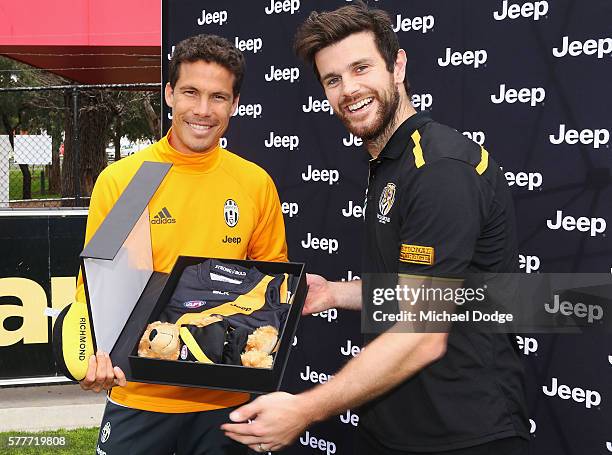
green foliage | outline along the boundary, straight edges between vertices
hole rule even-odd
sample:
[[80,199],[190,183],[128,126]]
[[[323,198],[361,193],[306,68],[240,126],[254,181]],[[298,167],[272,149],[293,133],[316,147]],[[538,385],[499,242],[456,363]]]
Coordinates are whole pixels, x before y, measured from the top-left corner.
[[[62,93],[55,91],[16,91],[18,92],[0,92],[0,133],[10,135],[13,130],[19,130],[26,131],[30,134],[39,134],[45,129],[50,135],[52,131],[61,131],[63,123],[63,102]],[[66,83],[62,78],[39,71],[29,66],[4,57],[0,56],[0,87],[18,87],[37,86]]]
[[[81,126],[80,138],[82,142],[87,144],[87,150],[104,150],[115,142],[115,138],[127,137],[131,141],[145,140],[156,141],[160,135],[160,123],[161,101],[159,91],[120,90],[100,89],[104,91],[90,90],[79,91],[80,121],[87,116],[81,115],[92,107],[88,105],[85,97],[97,94],[97,102],[96,109],[107,112],[104,125],[94,132],[88,127]],[[71,193],[70,184],[77,174],[68,173],[60,186],[58,150],[63,141],[67,147],[74,135],[63,130],[72,125],[71,98],[66,106],[65,92],[61,90],[29,90],[23,91],[0,92],[0,134],[7,134],[12,142],[14,133],[40,134],[44,132],[53,138],[53,183],[56,191]],[[42,87],[52,85],[70,85],[70,81],[40,69],[34,68],[6,57],[0,56],[0,88],[19,87]],[[23,194],[28,194],[28,169],[24,168],[24,175],[10,174],[11,199],[20,199]],[[99,154],[89,154],[81,152],[81,169],[94,169],[93,181],[106,162],[98,163]],[[32,171],[31,198],[40,198],[40,176]],[[19,187],[25,180],[24,188]]]
[[111,93],[112,111],[116,120],[112,122],[111,133],[110,137],[114,138],[117,126],[117,117],[120,117],[120,132],[122,137],[126,137],[133,142],[140,140],[149,140],[153,142],[158,139],[151,129],[146,117],[144,104],[148,102],[156,113],[161,112],[160,100],[160,96],[159,92],[141,91],[116,91]]

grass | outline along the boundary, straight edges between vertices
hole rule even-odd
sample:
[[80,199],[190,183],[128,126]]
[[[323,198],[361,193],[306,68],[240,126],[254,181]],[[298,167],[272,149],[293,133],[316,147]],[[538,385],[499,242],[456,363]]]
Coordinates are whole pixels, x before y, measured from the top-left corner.
[[[20,169],[11,167],[9,175],[9,200],[16,200],[23,199],[22,192],[23,175]],[[31,191],[33,199],[48,198],[56,198],[61,196],[54,194],[41,194],[41,171],[45,168],[42,166],[30,166],[31,178]],[[49,180],[48,175],[44,176],[45,183],[44,184],[48,192]]]
[[[94,453],[98,435],[99,428],[88,428],[86,429],[64,430],[37,432],[36,433],[19,431],[0,433],[0,453],[7,455],[44,455],[48,454],[59,455],[66,455]],[[32,445],[23,445],[23,441],[20,446],[9,446],[9,437],[29,437],[38,438],[39,443],[42,443],[41,438],[46,437],[65,438],[66,445],[42,445],[34,446],[36,439],[32,440]]]

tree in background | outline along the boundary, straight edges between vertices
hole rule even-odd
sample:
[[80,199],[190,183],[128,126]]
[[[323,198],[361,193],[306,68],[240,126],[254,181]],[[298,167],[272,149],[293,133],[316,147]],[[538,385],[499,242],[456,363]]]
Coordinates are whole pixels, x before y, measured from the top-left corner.
[[[78,90],[77,126],[73,122],[73,91],[66,91],[64,97],[69,115],[65,115],[65,126],[64,155],[62,167],[62,197],[67,198],[77,195],[84,197],[90,196],[95,182],[99,174],[107,165],[106,149],[110,136],[110,125],[112,117],[110,95],[106,90],[88,90]],[[78,132],[78,156],[74,156],[76,152],[75,132]],[[70,202],[63,205],[75,205]]]
[[[48,168],[51,193],[59,194],[60,182],[60,169],[59,150],[62,140],[64,109],[62,97],[60,93],[49,91],[41,91],[31,92],[17,91],[15,92],[3,92],[0,96],[0,133],[8,135],[12,147],[14,147],[14,136],[23,130],[30,134],[40,134],[44,132],[52,136],[52,164]],[[37,69],[5,57],[0,56],[0,88],[58,85],[67,83],[63,78]],[[22,175],[22,199],[31,199],[31,174],[28,164],[19,164]]]
[[114,158],[115,162],[121,159],[120,144],[121,138],[124,137],[133,142],[141,140],[147,140],[154,142],[161,138],[161,126],[159,114],[161,111],[159,91],[129,91],[115,91],[112,95],[112,111],[114,118],[111,128],[112,132],[111,135],[115,151]]
[[[74,124],[73,88],[63,91],[51,90],[0,92],[0,133],[7,134],[12,146],[14,142],[14,135],[24,131],[30,134],[41,134],[45,132],[52,137],[52,164],[48,170],[50,178],[49,191],[67,198],[75,196],[78,182],[79,196],[88,197],[99,174],[107,165],[106,149],[112,141],[115,146],[115,159],[120,158],[120,139],[125,136],[129,141],[145,140],[156,141],[161,137],[160,100],[160,91],[155,91],[76,88],[78,104],[77,125]],[[0,87],[43,87],[53,85],[69,85],[70,81],[40,69],[34,68],[0,55]],[[19,165],[23,176],[23,199],[31,198],[31,174],[28,165]],[[78,131],[78,160],[75,154],[75,130]],[[60,165],[59,149],[63,143],[64,155]],[[74,205],[69,202],[64,205]]]

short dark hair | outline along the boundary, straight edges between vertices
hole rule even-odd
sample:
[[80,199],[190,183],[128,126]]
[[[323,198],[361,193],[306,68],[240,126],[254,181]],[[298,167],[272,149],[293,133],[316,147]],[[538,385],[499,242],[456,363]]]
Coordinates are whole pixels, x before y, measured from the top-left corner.
[[[393,72],[397,54],[400,48],[397,36],[393,30],[391,18],[386,11],[379,9],[371,9],[361,0],[357,0],[351,5],[345,6],[332,11],[319,12],[313,11],[302,25],[297,30],[294,43],[294,51],[302,59],[312,65],[316,76],[320,81],[320,74],[315,62],[315,54],[322,49],[334,44],[355,33],[369,31],[373,33],[376,46],[386,64],[388,71]],[[410,94],[410,85],[406,77],[404,81],[406,92]]]
[[211,63],[216,63],[224,67],[234,75],[233,91],[233,95],[237,96],[240,92],[246,66],[244,56],[231,42],[224,38],[214,35],[201,34],[193,36],[181,41],[175,46],[172,57],[169,64],[169,83],[173,89],[179,77],[180,65],[183,62],[195,62],[201,60]]

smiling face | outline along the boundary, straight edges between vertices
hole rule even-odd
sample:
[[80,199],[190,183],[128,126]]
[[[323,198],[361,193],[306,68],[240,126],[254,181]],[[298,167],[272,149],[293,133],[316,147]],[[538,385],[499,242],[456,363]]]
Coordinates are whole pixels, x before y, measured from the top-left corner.
[[318,51],[315,56],[315,63],[327,97],[334,110],[350,132],[366,141],[374,141],[388,128],[392,128],[400,100],[400,87],[402,87],[405,71],[405,52],[399,51],[393,74],[389,71],[375,43],[374,36],[369,30],[352,34],[340,41]]
[[239,97],[233,97],[234,75],[224,67],[216,63],[200,60],[193,62],[182,62],[179,71],[179,76],[173,89],[168,83],[165,88],[165,99],[168,106],[172,108],[172,133],[169,137],[170,144],[178,151],[185,154],[199,154],[209,152],[215,148],[228,127],[230,117],[237,105]]

